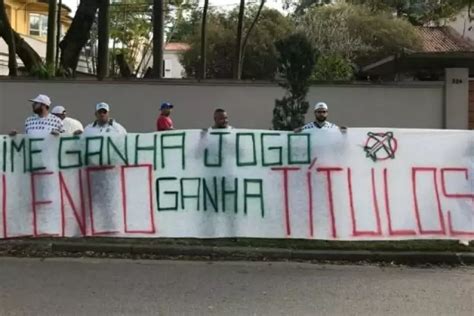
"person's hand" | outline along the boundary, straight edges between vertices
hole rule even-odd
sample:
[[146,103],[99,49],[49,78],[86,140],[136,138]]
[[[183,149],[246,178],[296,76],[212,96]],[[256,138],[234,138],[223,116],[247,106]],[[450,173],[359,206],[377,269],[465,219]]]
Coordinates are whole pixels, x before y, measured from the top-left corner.
[[80,135],[84,132],[81,130],[77,130],[75,131],[74,131],[73,135],[76,136]]
[[10,131],[9,136],[11,136],[12,137],[17,135],[19,133],[15,130],[11,130],[13,131]]
[[339,127],[339,129],[341,132],[342,133],[346,134],[345,133],[347,132],[348,128],[344,126],[340,126],[342,127]]
[[303,131],[303,127],[299,127],[295,129],[294,130],[295,133],[299,133]]

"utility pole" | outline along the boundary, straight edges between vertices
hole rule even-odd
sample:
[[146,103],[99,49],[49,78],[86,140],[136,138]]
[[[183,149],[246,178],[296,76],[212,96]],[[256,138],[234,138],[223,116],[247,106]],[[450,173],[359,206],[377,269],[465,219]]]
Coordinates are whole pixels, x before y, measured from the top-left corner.
[[99,80],[103,80],[104,78],[108,77],[109,67],[109,21],[110,17],[109,12],[109,0],[99,0],[98,30],[98,59],[97,76]]
[[62,4],[62,0],[59,0],[58,4],[57,17],[57,31],[56,42],[55,61],[55,66],[57,70],[59,66],[59,45],[61,37],[61,20]]
[[56,35],[57,29],[56,31],[57,25],[57,4],[56,0],[49,0],[48,3],[49,6],[48,11],[48,20],[47,39],[46,62],[47,69],[52,71],[52,75],[55,75],[55,65],[56,57],[55,59],[57,43]]
[[153,0],[153,69],[152,74],[153,78],[158,79],[163,78],[163,54],[164,32],[164,0]]

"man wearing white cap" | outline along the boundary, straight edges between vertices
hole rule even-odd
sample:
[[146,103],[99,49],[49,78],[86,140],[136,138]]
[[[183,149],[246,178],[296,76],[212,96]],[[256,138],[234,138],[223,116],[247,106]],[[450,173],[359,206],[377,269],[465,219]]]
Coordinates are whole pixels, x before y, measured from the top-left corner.
[[318,102],[314,107],[315,121],[308,123],[303,126],[296,129],[295,128],[295,132],[300,132],[303,130],[311,129],[315,128],[322,129],[329,129],[338,128],[343,132],[344,132],[348,129],[345,127],[340,127],[335,124],[331,123],[327,121],[328,113],[328,107],[326,103],[322,102]]
[[92,123],[87,126],[84,131],[84,134],[89,135],[105,134],[118,135],[123,135],[128,134],[124,127],[114,120],[109,117],[110,107],[107,103],[101,102],[96,105],[96,113],[95,111],[96,120]]
[[[57,135],[64,132],[62,120],[53,115],[49,113],[49,108],[51,104],[51,100],[48,96],[40,94],[36,98],[28,100],[33,103],[32,104],[34,115],[27,118],[25,122],[25,134],[32,136],[45,136],[50,134]],[[10,136],[15,136],[18,132],[14,130],[10,132]]]
[[64,127],[65,134],[69,134],[78,135],[82,133],[83,131],[83,125],[78,120],[68,117],[67,116],[66,110],[63,106],[57,105],[59,106],[56,106],[52,109],[51,114],[55,115],[57,117],[62,120]]

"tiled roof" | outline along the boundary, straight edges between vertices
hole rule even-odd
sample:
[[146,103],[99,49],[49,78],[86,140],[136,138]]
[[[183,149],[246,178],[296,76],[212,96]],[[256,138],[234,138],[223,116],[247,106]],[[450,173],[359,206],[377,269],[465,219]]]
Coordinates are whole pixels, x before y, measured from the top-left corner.
[[165,46],[165,50],[168,51],[186,51],[190,49],[190,45],[186,43],[176,42],[170,42],[172,43],[167,43]]
[[463,38],[453,29],[449,27],[444,26],[442,27],[417,27],[416,31],[420,37],[422,42],[422,52],[463,52],[474,51],[474,42],[470,41],[467,39]]

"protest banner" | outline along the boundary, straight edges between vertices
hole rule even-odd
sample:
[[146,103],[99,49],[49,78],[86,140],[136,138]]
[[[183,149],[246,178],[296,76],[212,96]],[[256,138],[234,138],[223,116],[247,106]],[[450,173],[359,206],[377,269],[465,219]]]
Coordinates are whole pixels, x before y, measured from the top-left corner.
[[186,237],[207,238],[230,237],[295,238],[335,240],[463,239],[474,239],[474,131],[384,129],[354,129],[344,134],[337,130],[313,130],[301,133],[255,130],[190,130],[108,137],[102,136],[28,138],[24,136],[0,137],[0,238],[55,236],[60,237],[101,236],[134,237]]

